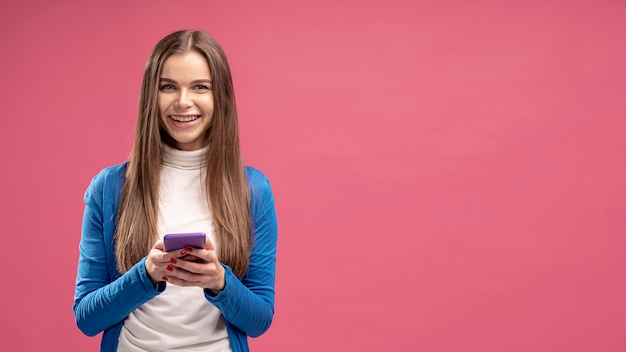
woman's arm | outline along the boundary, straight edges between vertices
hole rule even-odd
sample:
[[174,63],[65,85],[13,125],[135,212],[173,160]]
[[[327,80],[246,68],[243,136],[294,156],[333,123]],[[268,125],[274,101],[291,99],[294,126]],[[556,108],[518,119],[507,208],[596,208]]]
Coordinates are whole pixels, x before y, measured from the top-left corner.
[[220,310],[228,322],[249,336],[256,337],[264,333],[270,326],[273,319],[274,309],[274,294],[277,234],[277,222],[273,196],[269,182],[265,176],[258,170],[249,168],[247,169],[252,198],[253,246],[250,257],[249,269],[246,275],[240,280],[235,276],[230,268],[224,265],[226,271],[225,276],[226,284],[223,290],[214,297],[209,290],[205,290],[205,297]]
[[116,268],[113,243],[114,230],[122,173],[112,173],[107,169],[94,178],[85,195],[85,209],[83,221],[81,241],[79,247],[79,258],[73,309],[77,325],[81,331],[87,335],[92,336],[123,321],[129,313],[147,301],[160,293],[165,287],[159,287],[160,291],[155,288],[146,273],[145,264],[145,258],[134,266],[126,273],[120,276]]

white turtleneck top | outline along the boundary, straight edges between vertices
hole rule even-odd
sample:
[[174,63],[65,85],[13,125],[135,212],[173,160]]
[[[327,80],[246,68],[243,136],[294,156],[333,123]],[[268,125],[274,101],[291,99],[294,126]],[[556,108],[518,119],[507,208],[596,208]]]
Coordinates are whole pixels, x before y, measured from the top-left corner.
[[[166,290],[141,306],[130,314],[125,321],[118,341],[118,351],[231,351],[227,330],[221,312],[205,299],[203,290],[198,287],[182,287],[167,283]],[[165,233],[202,232],[207,233],[207,238],[216,246],[214,227],[204,191],[204,180],[206,168],[205,154],[208,148],[194,151],[181,151],[163,144],[163,165],[161,171],[159,197],[160,195],[158,229],[161,239]]]

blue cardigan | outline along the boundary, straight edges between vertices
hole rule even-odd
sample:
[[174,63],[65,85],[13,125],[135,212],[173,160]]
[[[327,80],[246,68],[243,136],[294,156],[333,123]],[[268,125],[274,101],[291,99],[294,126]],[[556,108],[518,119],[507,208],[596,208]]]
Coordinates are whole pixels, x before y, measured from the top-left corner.
[[[117,271],[114,246],[114,235],[120,194],[125,177],[126,163],[103,169],[93,180],[85,193],[85,206],[73,309],[78,328],[89,337],[104,331],[100,351],[116,351],[119,335],[125,318],[134,310],[166,289],[166,283],[160,283],[155,289],[145,269],[145,257],[124,274]],[[224,317],[233,352],[249,351],[247,336],[256,337],[268,330],[273,318],[277,228],[274,200],[268,179],[259,171],[250,167],[245,167],[251,198],[251,216],[253,227],[253,244],[248,272],[241,278],[237,278],[229,267],[224,264],[226,285],[223,291],[214,296],[205,293],[206,299],[219,309]]]

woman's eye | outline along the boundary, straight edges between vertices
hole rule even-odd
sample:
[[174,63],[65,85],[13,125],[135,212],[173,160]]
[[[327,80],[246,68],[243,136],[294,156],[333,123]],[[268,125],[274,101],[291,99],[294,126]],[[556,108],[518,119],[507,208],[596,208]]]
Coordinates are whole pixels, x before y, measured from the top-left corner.
[[198,85],[194,86],[194,89],[197,90],[209,90],[209,87],[208,87],[204,85]]
[[174,89],[174,86],[171,84],[166,84],[162,85],[160,89],[163,90],[170,90]]

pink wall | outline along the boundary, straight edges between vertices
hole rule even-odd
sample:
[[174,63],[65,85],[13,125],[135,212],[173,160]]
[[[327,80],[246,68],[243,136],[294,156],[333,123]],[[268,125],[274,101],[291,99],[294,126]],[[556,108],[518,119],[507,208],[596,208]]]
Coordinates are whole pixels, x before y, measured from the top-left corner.
[[125,160],[129,150],[142,70],[151,47],[164,35],[179,28],[205,28],[221,42],[231,60],[241,115],[243,145],[247,162],[264,170],[273,182],[280,222],[276,316],[270,332],[251,342],[257,351],[623,351],[626,346],[626,220],[626,7],[622,1],[480,1],[470,5],[464,1],[311,1],[301,4],[291,0],[198,2],[134,1],[25,1],[0,3],[2,90],[2,183],[3,270],[0,333],[4,351],[95,350],[100,338],[84,337],[75,326],[71,310],[82,210],[82,195],[92,176],[101,168]]

